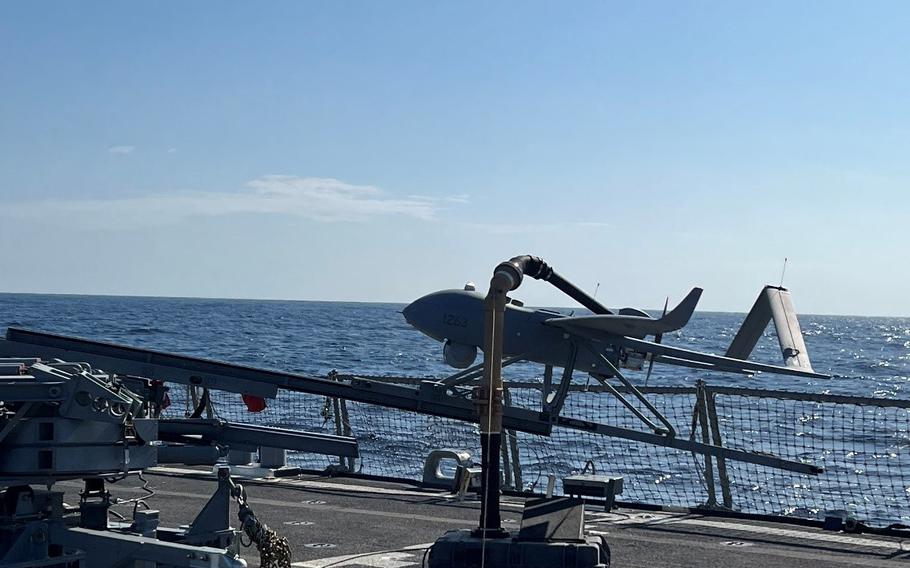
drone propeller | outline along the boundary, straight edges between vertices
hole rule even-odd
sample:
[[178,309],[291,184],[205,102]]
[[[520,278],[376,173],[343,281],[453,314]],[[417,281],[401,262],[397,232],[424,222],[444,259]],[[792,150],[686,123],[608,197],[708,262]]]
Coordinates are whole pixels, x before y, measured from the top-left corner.
[[[654,364],[654,354],[652,354],[650,359],[647,373],[644,384],[647,386]],[[655,334],[655,343],[660,344],[662,340],[663,332]],[[666,315],[668,307],[669,297],[667,297],[665,301],[665,305],[663,309],[662,317]]]

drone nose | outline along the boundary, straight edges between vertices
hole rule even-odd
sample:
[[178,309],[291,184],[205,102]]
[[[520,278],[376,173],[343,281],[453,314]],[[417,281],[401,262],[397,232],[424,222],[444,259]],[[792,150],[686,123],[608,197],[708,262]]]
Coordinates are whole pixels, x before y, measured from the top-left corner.
[[423,298],[419,298],[406,306],[401,312],[408,323],[416,327],[419,327],[419,323],[420,315],[422,312],[421,306],[425,303]]
[[410,323],[412,317],[414,313],[414,302],[412,302],[403,308],[403,309],[400,313],[404,316],[405,320]]
[[407,323],[413,327],[425,333],[432,333],[436,332],[436,324],[440,319],[437,314],[438,310],[438,303],[434,299],[433,294],[416,299],[407,306],[401,311]]

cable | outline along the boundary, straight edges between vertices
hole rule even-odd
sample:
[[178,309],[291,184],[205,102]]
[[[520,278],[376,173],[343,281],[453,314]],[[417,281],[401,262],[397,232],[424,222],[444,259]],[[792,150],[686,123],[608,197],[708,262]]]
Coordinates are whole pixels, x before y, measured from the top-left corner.
[[[331,563],[322,565],[322,568],[329,568],[343,564],[346,564],[357,559],[381,554],[385,554],[397,552],[410,552],[413,550],[420,550],[415,548],[399,548],[401,549],[396,549],[377,552],[364,553],[351,556],[347,556],[340,560],[335,561]],[[430,548],[426,548],[424,554],[424,562]]]
[[210,396],[208,387],[204,387],[202,395],[197,406],[194,410],[190,418],[200,418],[204,411],[210,400]]
[[[111,505],[119,506],[134,503],[133,512],[134,517],[140,504],[144,506],[147,510],[151,508],[145,500],[150,498],[156,495],[156,492],[149,487],[149,482],[140,470],[137,475],[144,484],[139,488],[147,493],[144,496],[126,499],[115,498]],[[114,481],[118,481],[124,479],[122,477]]]

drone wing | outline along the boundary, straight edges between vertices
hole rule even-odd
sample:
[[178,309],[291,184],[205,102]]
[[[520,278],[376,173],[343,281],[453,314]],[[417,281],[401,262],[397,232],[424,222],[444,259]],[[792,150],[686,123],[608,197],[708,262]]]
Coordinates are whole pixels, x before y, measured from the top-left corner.
[[702,293],[702,289],[696,287],[671,311],[657,320],[645,314],[641,315],[601,315],[553,318],[545,321],[546,324],[576,332],[581,331],[606,333],[615,335],[642,338],[648,335],[655,335],[674,331],[683,327],[687,324],[693,313]]

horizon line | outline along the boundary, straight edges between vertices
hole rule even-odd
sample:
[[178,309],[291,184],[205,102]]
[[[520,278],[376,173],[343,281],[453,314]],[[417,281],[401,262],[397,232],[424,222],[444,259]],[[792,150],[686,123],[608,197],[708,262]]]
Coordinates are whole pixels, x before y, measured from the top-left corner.
[[[119,298],[190,300],[252,301],[257,302],[295,302],[328,303],[371,304],[394,304],[407,305],[411,301],[351,300],[297,299],[281,298],[254,298],[207,296],[172,296],[164,295],[96,293],[26,292],[10,292],[0,291],[0,295],[51,296],[76,297]],[[798,315],[811,316],[868,318],[872,319],[881,318],[910,319],[910,316],[902,315],[870,315],[827,313],[818,313],[798,312]],[[701,310],[695,309],[695,313],[733,314],[744,315],[748,313],[744,311],[710,310]],[[535,306],[525,305],[530,308],[543,308],[565,310],[586,309],[582,306]],[[663,308],[640,308],[646,311],[660,312]]]

